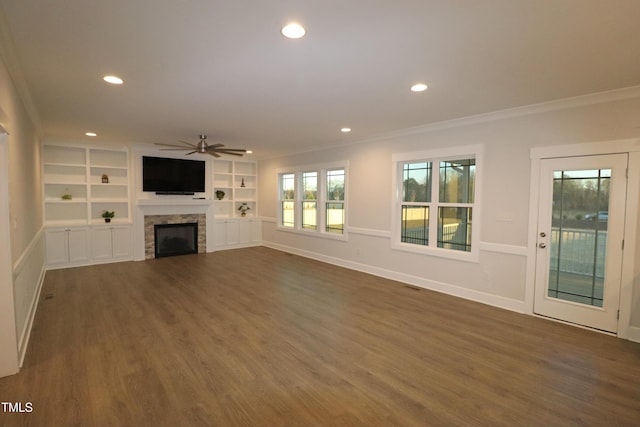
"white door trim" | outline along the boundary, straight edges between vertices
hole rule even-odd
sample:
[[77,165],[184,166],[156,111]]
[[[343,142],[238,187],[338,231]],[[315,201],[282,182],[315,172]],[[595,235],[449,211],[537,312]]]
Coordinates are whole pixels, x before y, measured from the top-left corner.
[[13,278],[13,269],[11,252],[10,235],[9,193],[8,180],[9,176],[8,169],[8,153],[7,134],[4,128],[0,124],[0,226],[3,234],[6,238],[0,239],[0,377],[17,373],[19,369],[19,363],[14,301]]
[[638,337],[630,336],[635,263],[640,249],[636,237],[638,233],[637,220],[640,210],[640,139],[628,139],[592,143],[574,144],[557,146],[535,147],[530,150],[531,165],[530,176],[530,210],[528,229],[527,258],[525,293],[525,307],[526,313],[533,315],[535,284],[536,252],[539,194],[540,160],[546,158],[624,153],[629,153],[629,177],[627,185],[627,199],[625,215],[625,249],[623,255],[622,283],[620,294],[620,318],[617,336],[621,338],[638,340]]

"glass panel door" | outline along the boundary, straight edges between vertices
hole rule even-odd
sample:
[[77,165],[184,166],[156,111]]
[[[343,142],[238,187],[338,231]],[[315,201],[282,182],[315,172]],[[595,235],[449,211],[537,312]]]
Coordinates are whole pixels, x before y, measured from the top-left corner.
[[611,332],[617,331],[617,316],[621,280],[624,213],[625,207],[627,154],[544,159],[540,163],[540,196],[539,200],[534,313]]

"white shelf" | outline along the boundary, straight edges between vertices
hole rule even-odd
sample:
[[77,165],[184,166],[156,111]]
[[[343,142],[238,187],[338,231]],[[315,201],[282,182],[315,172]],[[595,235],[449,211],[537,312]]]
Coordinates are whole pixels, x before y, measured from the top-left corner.
[[[129,154],[127,149],[99,149],[88,147],[57,145],[44,145],[42,149],[43,159],[44,222],[46,226],[72,226],[94,224],[102,210],[115,211],[124,223],[131,223],[128,158]],[[102,174],[108,174],[110,183],[101,183]],[[72,200],[66,200],[61,198],[65,194],[71,194]]]
[[[250,216],[257,216],[257,165],[256,161],[245,160],[215,159],[214,166],[213,180],[214,192],[220,190],[226,194],[222,200],[214,200],[214,214],[216,219],[234,219],[247,218]],[[250,208],[249,213],[243,218],[237,208],[242,203],[246,203]]]
[[81,204],[86,204],[88,199],[84,198],[74,198],[69,200],[58,198],[46,198],[45,201],[47,203],[58,204],[74,204],[72,203]]

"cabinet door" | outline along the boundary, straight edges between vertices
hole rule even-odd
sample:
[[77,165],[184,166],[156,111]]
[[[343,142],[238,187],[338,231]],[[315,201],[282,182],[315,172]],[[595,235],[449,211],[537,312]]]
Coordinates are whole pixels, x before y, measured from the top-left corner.
[[251,221],[243,220],[239,220],[238,223],[239,235],[239,239],[238,243],[243,244],[247,244],[250,242],[251,236]]
[[87,229],[68,229],[68,246],[69,262],[81,262],[89,260],[89,237]]
[[132,254],[132,248],[131,227],[115,227],[111,229],[112,233],[112,254],[114,258],[130,258]]
[[226,230],[226,241],[227,245],[233,245],[238,244],[239,240],[239,229],[237,220],[229,220],[225,222]]
[[50,230],[46,231],[46,257],[48,265],[63,264],[68,262],[68,243],[67,230],[63,229],[58,230]]
[[262,221],[258,219],[252,219],[251,222],[251,243],[257,244],[261,243],[262,235]]
[[108,259],[112,258],[112,230],[109,228],[95,228],[92,232],[92,239],[93,259],[96,260]]
[[214,227],[214,240],[216,248],[224,248],[226,245],[226,225],[225,221],[216,221]]

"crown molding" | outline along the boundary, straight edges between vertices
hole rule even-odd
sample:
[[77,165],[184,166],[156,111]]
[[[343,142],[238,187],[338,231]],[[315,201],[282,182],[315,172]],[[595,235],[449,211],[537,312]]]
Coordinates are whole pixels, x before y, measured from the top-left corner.
[[512,118],[549,112],[572,108],[636,98],[640,98],[640,85],[612,90],[594,93],[512,108],[442,121],[398,130],[347,143],[342,142],[319,146],[282,155],[277,155],[270,157],[266,157],[260,160],[288,157],[292,155],[302,154],[311,152],[329,150],[414,135],[479,124]]
[[413,127],[391,132],[374,137],[362,142],[369,142],[398,137],[431,132],[501,120],[518,117],[592,105],[597,104],[636,98],[640,98],[640,85],[623,88],[566,98],[486,113],[448,120]]
[[32,97],[17,56],[15,50],[12,36],[9,30],[9,25],[4,10],[0,4],[0,59],[4,64],[26,112],[34,127],[38,137],[42,138],[42,128],[39,114]]

